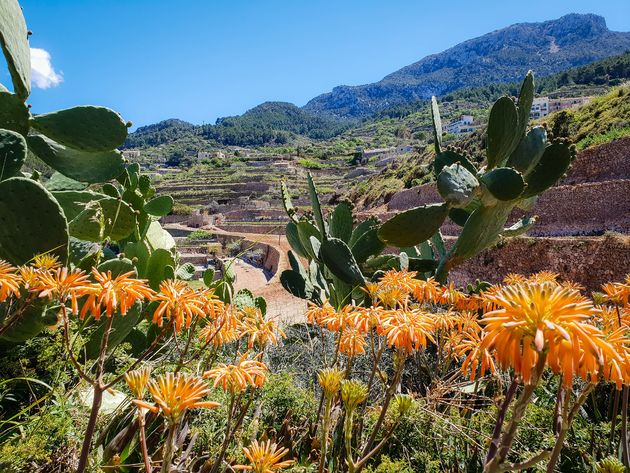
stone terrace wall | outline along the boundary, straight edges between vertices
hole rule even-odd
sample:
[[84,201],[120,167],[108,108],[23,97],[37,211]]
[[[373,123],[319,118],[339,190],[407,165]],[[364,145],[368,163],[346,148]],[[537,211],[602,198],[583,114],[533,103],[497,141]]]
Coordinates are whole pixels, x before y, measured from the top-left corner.
[[630,178],[630,137],[626,137],[615,141],[582,151],[578,155],[567,178],[561,181],[561,185],[575,184],[587,182],[609,181]]
[[544,270],[560,273],[562,278],[580,283],[589,291],[598,290],[603,283],[611,281],[622,281],[630,269],[630,236],[607,236],[601,237],[545,238],[516,238],[509,240],[503,245],[484,252],[451,271],[451,280],[459,286],[478,279],[495,283],[499,282],[509,273],[519,273],[527,275]]
[[254,242],[237,236],[217,234],[217,237],[224,245],[232,241],[241,241],[240,249],[243,250],[247,249],[251,250],[260,249],[263,253],[263,257],[262,259],[264,268],[273,275],[272,279],[280,277],[277,273],[280,261],[280,254],[277,249],[264,243]]

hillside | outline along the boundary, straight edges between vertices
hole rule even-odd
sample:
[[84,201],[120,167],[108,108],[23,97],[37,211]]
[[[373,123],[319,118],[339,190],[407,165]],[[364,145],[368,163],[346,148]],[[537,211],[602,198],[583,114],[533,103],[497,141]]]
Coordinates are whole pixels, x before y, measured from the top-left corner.
[[364,117],[396,105],[427,98],[434,94],[440,96],[462,88],[480,86],[496,83],[517,81],[531,68],[539,78],[617,54],[630,48],[630,33],[614,32],[607,28],[604,18],[590,14],[569,14],[558,19],[539,23],[525,23],[513,25],[464,42],[438,54],[434,54],[401,69],[372,84],[357,86],[340,86],[309,101],[303,108],[311,112],[340,117]]
[[[579,108],[560,111],[545,118],[549,128],[555,136],[567,138],[577,144],[578,149],[582,150],[594,145],[607,142],[630,135],[630,85],[622,85],[601,96],[596,97],[588,104]],[[391,196],[402,189],[409,188],[431,181],[433,177],[431,165],[435,156],[431,146],[425,150],[401,157],[379,173],[357,183],[349,190],[349,197],[353,201],[369,207],[387,202]],[[480,130],[462,138],[452,144],[467,149],[480,164],[484,130]]]

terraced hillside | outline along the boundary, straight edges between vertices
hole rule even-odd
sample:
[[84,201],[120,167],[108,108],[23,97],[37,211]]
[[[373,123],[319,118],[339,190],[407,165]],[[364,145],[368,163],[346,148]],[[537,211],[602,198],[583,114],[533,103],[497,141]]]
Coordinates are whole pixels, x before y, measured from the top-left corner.
[[[308,170],[296,160],[269,157],[260,159],[242,160],[230,166],[218,168],[200,165],[186,171],[171,170],[164,174],[158,185],[159,192],[168,193],[173,196],[180,207],[186,206],[187,210],[199,214],[195,217],[200,222],[216,224],[227,230],[240,231],[252,233],[284,233],[284,225],[287,220],[280,198],[280,183],[285,181],[298,206],[308,204],[306,175]],[[344,159],[329,159],[324,169],[310,169],[316,180],[324,202],[333,200],[370,170],[353,170]],[[189,221],[190,215],[169,216],[168,221]]]
[[[508,240],[470,260],[451,274],[456,285],[480,278],[498,283],[509,271],[526,274],[547,269],[560,273],[563,277],[577,282],[592,290],[598,289],[601,283],[611,280],[621,280],[630,269],[630,137],[625,137],[580,152],[569,174],[557,185],[542,195],[529,215],[539,216],[536,225],[529,231],[529,236]],[[401,211],[420,205],[442,201],[432,183],[409,189],[395,194],[386,206],[374,212],[382,218],[388,218]],[[441,229],[449,241],[459,232],[457,225],[451,222]],[[511,218],[514,222],[523,215],[515,212]]]

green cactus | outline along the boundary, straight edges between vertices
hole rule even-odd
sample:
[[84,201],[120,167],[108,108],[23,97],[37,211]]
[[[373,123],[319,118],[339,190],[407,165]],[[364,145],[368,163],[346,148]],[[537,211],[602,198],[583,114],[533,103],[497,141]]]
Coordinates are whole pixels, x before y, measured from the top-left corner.
[[26,99],[30,93],[31,82],[30,49],[27,39],[28,33],[26,25],[21,8],[17,1],[11,0],[0,1],[0,42],[9,70],[16,93],[21,99]]
[[9,92],[0,92],[0,127],[6,129],[14,131],[24,136],[28,133],[29,127],[29,110],[25,103],[16,95],[12,94]]
[[68,254],[68,224],[62,209],[51,193],[40,184],[30,179],[19,177],[14,177],[0,182],[0,259],[4,259],[14,264],[25,264],[35,255],[50,252],[58,256],[61,262],[65,262]]
[[115,178],[124,171],[124,161],[122,155],[119,151],[113,150],[92,153],[69,148],[42,135],[33,135],[27,137],[29,149],[48,165],[57,171],[71,178],[81,182],[94,183],[103,182]]
[[24,137],[18,133],[10,130],[0,129],[0,181],[17,175],[19,172],[27,156],[27,146]]
[[144,204],[143,209],[147,214],[160,217],[167,215],[171,212],[174,204],[174,201],[172,197],[168,195],[164,195],[162,196],[156,197]]
[[444,167],[437,177],[437,187],[440,194],[445,201],[453,208],[462,208],[467,206],[475,197],[478,192],[479,186],[479,182],[475,176],[458,162],[451,165]]
[[63,145],[79,150],[91,152],[107,151],[117,148],[123,144],[127,136],[127,124],[118,113],[106,107],[88,106],[80,106],[72,108],[34,116],[31,120],[31,126],[53,140]]
[[330,215],[329,227],[331,236],[339,239],[347,243],[349,243],[352,233],[353,227],[352,204],[345,201],[338,204]]
[[[431,110],[434,121],[436,152],[434,167],[438,191],[446,203],[427,205],[399,213],[381,226],[377,234],[384,243],[402,248],[419,244],[431,238],[432,245],[437,251],[438,265],[434,273],[438,280],[445,282],[450,269],[498,242],[503,237],[522,235],[535,223],[535,217],[528,217],[505,229],[505,225],[514,207],[531,210],[537,196],[556,183],[567,171],[575,155],[575,148],[564,142],[548,143],[546,130],[541,126],[526,131],[534,93],[534,78],[530,70],[523,82],[518,104],[511,97],[502,97],[496,101],[490,112],[487,132],[486,169],[480,172],[461,151],[452,148],[442,149],[441,139],[441,123],[436,101],[432,100]],[[449,252],[445,250],[438,230],[447,216],[463,229]],[[420,272],[432,267],[435,260],[424,258],[428,261],[421,263],[411,260],[409,264],[420,268]]]
[[407,210],[398,214],[386,222],[382,224],[378,232],[379,237],[384,243],[402,248],[416,245],[429,239],[440,227],[448,215],[449,208],[447,204],[432,204],[422,206]]

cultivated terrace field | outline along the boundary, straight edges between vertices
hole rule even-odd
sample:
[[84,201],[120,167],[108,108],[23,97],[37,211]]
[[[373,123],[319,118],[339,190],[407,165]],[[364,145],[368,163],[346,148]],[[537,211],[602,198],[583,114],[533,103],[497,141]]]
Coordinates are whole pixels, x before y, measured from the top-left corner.
[[[35,115],[30,112],[31,68],[27,25],[17,0],[0,0],[0,40],[12,86],[0,90],[0,472],[113,472],[210,473],[248,471],[256,473],[576,472],[629,472],[630,324],[630,95],[628,53],[536,80],[531,70],[518,82],[453,91],[438,99],[417,100],[361,118],[341,120],[283,103],[266,103],[243,115],[198,127],[175,119],[128,134],[131,124],[107,107],[81,106]],[[534,99],[543,95],[562,97],[592,96],[587,103],[530,121]],[[463,134],[446,133],[447,122],[472,114],[477,131]]]

